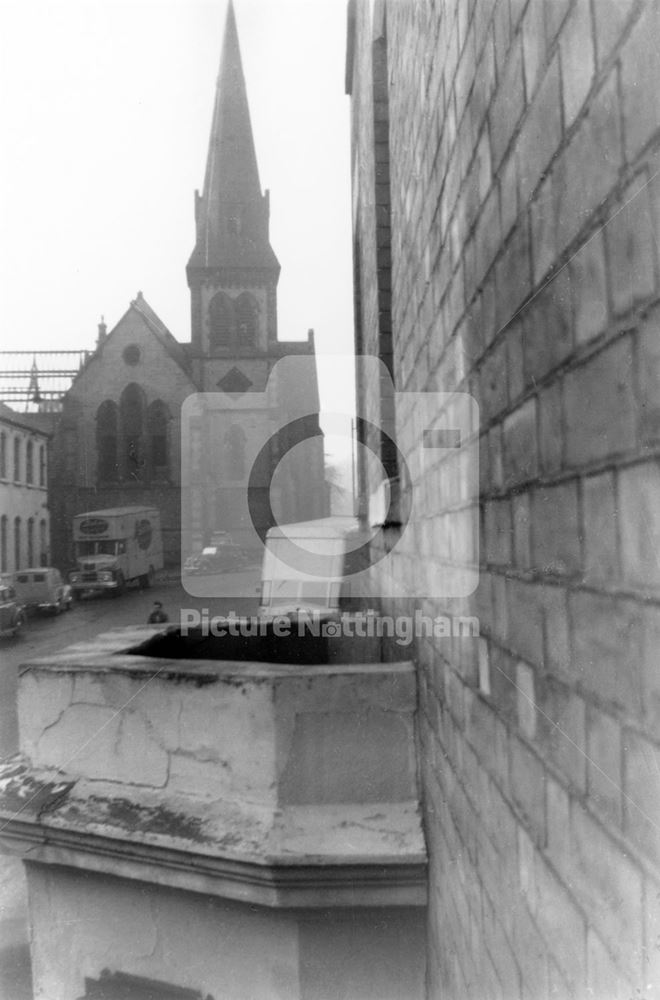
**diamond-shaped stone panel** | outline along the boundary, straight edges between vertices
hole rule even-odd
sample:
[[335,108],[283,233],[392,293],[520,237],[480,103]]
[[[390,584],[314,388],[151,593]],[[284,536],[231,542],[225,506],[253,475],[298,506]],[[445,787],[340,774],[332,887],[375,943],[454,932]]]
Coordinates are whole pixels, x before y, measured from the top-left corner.
[[232,396],[237,397],[249,390],[253,383],[238,367],[234,367],[229,371],[216,383],[218,388]]

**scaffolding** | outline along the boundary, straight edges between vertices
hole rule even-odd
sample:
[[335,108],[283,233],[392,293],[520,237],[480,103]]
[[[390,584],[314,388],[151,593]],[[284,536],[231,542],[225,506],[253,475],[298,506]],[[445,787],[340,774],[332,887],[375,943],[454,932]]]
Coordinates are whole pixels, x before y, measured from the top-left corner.
[[92,352],[84,350],[66,350],[62,351],[0,351],[0,401],[21,412],[60,412],[63,397]]

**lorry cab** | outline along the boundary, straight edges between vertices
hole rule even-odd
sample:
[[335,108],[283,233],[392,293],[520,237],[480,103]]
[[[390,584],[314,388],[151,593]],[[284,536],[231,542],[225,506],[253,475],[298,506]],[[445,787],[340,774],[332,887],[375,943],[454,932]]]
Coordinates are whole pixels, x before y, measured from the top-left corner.
[[18,601],[28,610],[32,609],[42,612],[52,612],[56,614],[71,607],[71,589],[64,581],[58,569],[51,567],[36,567],[18,571],[14,577],[14,585]]

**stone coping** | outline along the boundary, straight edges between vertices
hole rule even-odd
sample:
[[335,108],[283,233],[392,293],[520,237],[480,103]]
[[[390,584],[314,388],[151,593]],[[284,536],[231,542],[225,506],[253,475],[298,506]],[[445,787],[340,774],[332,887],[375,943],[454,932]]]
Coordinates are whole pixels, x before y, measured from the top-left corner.
[[0,766],[0,833],[4,848],[28,860],[105,872],[272,906],[425,905],[426,854],[417,802],[289,806],[274,810],[223,802],[201,803],[184,796],[174,796],[97,781],[72,780],[60,772],[34,769],[20,755]]
[[270,663],[242,660],[187,659],[145,656],[124,651],[164,631],[151,626],[133,626],[102,633],[91,640],[73,644],[58,652],[27,660],[21,664],[20,672],[36,671],[60,673],[95,672],[104,673],[117,672],[152,677],[193,679],[269,678],[267,679],[328,675],[375,673],[384,674],[414,674],[414,665],[408,660],[386,662],[346,663],[333,662],[328,664]]
[[[426,856],[414,767],[415,666],[410,662],[312,664],[161,658],[126,651],[163,631],[162,627],[140,626],[113,630],[22,665],[18,696],[22,753],[0,765],[0,846],[25,860],[95,871],[271,906],[424,905],[426,897]],[[95,757],[84,751],[100,736]]]

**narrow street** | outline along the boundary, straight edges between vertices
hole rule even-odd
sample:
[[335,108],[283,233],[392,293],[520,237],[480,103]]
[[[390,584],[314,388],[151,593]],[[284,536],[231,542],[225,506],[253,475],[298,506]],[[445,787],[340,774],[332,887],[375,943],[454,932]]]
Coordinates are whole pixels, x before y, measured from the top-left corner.
[[[221,581],[215,577],[204,577],[205,588],[209,594],[230,594],[232,589],[253,590],[254,599],[225,597],[215,599],[190,597],[176,578],[160,583],[148,590],[129,589],[120,597],[98,597],[73,604],[70,611],[57,616],[30,617],[27,628],[17,639],[3,640],[0,646],[0,758],[4,760],[17,752],[19,740],[17,714],[17,686],[20,665],[32,659],[64,648],[70,644],[93,638],[96,634],[115,628],[146,622],[154,601],[161,601],[171,623],[177,625],[182,608],[209,607],[213,615],[235,611],[242,614],[256,613],[259,573],[235,575],[226,574]],[[32,1000],[28,944],[25,878],[20,861],[0,854],[0,1000]]]

